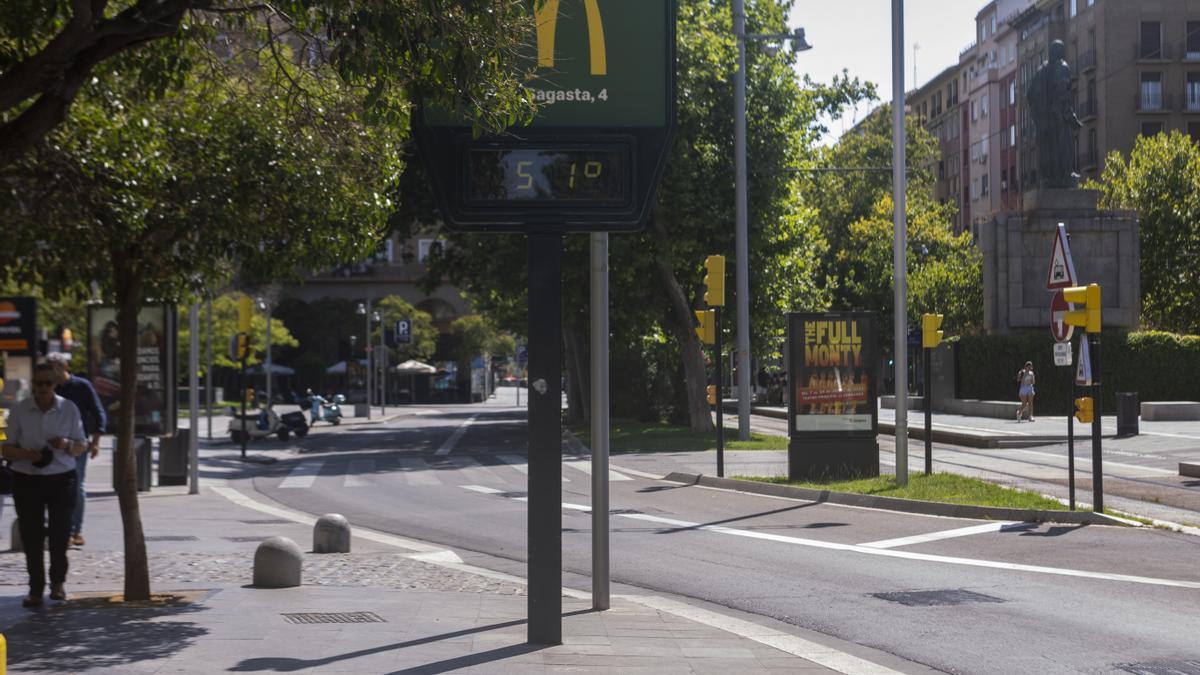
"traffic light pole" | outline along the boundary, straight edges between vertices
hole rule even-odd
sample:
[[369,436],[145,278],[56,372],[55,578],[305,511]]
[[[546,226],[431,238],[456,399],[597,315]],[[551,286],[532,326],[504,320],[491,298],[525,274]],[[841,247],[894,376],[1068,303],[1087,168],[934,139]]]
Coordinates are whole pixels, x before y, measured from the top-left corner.
[[528,545],[527,634],[529,643],[555,645],[562,643],[562,581],[561,408],[561,299],[563,238],[561,234],[532,233],[527,236],[528,258],[528,374],[530,384],[528,404]]
[[717,450],[717,477],[724,477],[724,441],[722,385],[723,379],[723,349],[722,326],[721,320],[722,314],[722,306],[715,306],[715,361],[714,378],[716,389],[716,428]]
[[249,349],[249,341],[247,335],[246,340],[246,348],[241,352],[240,369],[241,408],[240,425],[241,446],[240,450],[242,459],[246,459],[248,437],[249,433],[246,415],[247,398],[246,381],[246,376],[247,360]]
[[1089,333],[1087,337],[1090,341],[1093,380],[1092,391],[1094,411],[1092,423],[1093,483],[1093,512],[1102,513],[1104,509],[1103,500],[1102,438],[1101,431],[1102,406],[1101,401],[1101,342],[1099,333]]
[[1067,401],[1068,409],[1067,421],[1068,429],[1069,506],[1072,511],[1076,510],[1075,485],[1074,423],[1075,415],[1074,401],[1075,397],[1075,374],[1071,368],[1067,368],[1069,389],[1070,394]]
[[933,350],[927,346],[924,350],[924,372],[925,390],[923,399],[924,417],[925,468],[925,475],[932,475],[932,437],[931,433],[932,421],[932,370],[931,363]]

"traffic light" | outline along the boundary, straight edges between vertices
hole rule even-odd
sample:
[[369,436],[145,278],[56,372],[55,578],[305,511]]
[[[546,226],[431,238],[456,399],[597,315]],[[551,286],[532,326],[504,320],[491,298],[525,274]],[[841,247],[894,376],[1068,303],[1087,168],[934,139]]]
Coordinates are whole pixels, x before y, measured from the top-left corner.
[[922,314],[922,346],[925,348],[934,348],[940,343],[944,336],[944,332],[939,329],[945,317],[941,314]]
[[704,278],[704,284],[706,288],[704,299],[707,305],[713,307],[725,305],[724,283],[725,279],[725,257],[720,255],[712,255],[707,257],[705,262],[706,274]]
[[247,334],[250,332],[253,309],[253,301],[248,295],[243,295],[239,298],[238,307],[238,333]]
[[1093,399],[1089,397],[1075,399],[1076,414],[1075,415],[1076,419],[1082,423],[1091,423],[1094,418]]
[[1065,324],[1082,327],[1089,333],[1099,333],[1101,329],[1101,287],[1094,283],[1084,287],[1073,287],[1063,289],[1063,297],[1067,302],[1084,305],[1084,309],[1067,312],[1064,320]]
[[717,389],[716,385],[707,385],[706,392],[707,390],[707,401],[709,405],[717,405]]
[[714,310],[705,310],[703,311],[695,311],[695,315],[698,323],[695,328],[696,332],[703,344],[715,344],[716,338],[716,319]]

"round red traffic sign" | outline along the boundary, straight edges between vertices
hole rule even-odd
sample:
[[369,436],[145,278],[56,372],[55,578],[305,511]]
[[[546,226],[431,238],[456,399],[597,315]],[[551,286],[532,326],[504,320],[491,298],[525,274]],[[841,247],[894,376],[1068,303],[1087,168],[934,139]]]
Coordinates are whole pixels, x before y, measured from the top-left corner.
[[1070,340],[1073,334],[1074,327],[1065,322],[1066,313],[1072,309],[1072,305],[1065,300],[1062,290],[1059,290],[1054,293],[1051,304],[1051,320],[1050,327],[1052,335],[1056,342],[1066,342]]

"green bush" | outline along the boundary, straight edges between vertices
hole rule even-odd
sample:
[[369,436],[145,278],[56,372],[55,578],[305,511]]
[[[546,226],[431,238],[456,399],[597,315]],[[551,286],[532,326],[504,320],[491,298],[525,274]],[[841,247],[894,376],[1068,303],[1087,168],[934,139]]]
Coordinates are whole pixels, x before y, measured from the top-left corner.
[[[1037,378],[1035,413],[1061,415],[1072,408],[1068,386],[1076,368],[1055,367],[1053,361],[1053,342],[1046,332],[1004,336],[986,335],[961,337],[956,342],[956,391],[959,398],[994,400],[1017,400],[1016,374],[1027,360],[1032,361]],[[1141,401],[1200,400],[1200,336],[1185,336],[1156,331],[1127,333],[1106,330],[1101,335],[1101,376],[1104,412],[1114,412],[1117,392],[1137,392]],[[1080,334],[1076,335],[1073,348],[1077,357]]]

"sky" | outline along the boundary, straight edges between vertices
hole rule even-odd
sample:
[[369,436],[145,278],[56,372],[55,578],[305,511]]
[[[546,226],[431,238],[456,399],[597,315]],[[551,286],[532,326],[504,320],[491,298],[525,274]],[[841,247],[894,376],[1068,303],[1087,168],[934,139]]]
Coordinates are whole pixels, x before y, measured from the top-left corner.
[[[849,69],[851,75],[877,84],[880,98],[890,101],[892,84],[892,32],[891,0],[796,0],[790,19],[790,28],[803,27],[813,49],[798,55],[797,69],[817,81],[828,81],[844,69]],[[947,67],[957,63],[960,51],[974,40],[976,14],[987,4],[985,0],[904,0],[905,22],[905,89],[911,90],[931,79]],[[836,136],[854,124],[853,118],[830,124],[831,133]],[[916,54],[917,84],[913,80],[913,43],[920,44]],[[869,107],[859,111],[859,118],[869,111]]]

